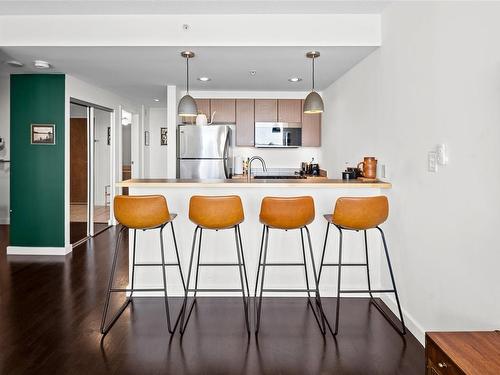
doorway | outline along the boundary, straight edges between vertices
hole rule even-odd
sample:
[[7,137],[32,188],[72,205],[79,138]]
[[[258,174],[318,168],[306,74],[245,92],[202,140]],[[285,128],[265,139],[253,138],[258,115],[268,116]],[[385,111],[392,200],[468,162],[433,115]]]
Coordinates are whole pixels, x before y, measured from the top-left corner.
[[72,99],[70,105],[70,243],[75,247],[109,227],[110,223],[111,176],[111,128],[113,114],[111,110]]

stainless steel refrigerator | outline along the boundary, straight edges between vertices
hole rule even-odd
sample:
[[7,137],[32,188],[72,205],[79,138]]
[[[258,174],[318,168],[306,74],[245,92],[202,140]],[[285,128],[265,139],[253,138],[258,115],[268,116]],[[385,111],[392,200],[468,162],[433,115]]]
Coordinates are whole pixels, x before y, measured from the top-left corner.
[[208,125],[204,126],[190,125],[179,125],[177,129],[177,178],[186,179],[223,179],[230,178],[232,173],[232,149],[233,145],[232,136],[233,133],[231,125]]

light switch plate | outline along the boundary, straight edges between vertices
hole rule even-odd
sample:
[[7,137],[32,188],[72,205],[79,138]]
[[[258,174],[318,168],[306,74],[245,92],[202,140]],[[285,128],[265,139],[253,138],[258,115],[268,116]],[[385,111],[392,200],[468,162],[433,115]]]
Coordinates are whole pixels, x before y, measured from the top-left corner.
[[447,148],[445,144],[439,144],[436,149],[437,153],[437,160],[438,164],[443,166],[447,164],[448,162],[448,155]]
[[438,160],[437,152],[435,151],[432,151],[428,152],[428,172],[433,172],[433,173],[437,172],[438,166]]

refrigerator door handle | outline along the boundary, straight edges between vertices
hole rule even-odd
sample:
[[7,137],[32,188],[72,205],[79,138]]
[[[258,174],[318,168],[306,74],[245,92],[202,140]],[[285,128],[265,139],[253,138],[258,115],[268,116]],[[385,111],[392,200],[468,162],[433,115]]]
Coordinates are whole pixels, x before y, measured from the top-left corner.
[[226,178],[227,179],[231,178],[229,169],[228,165],[229,161],[229,147],[230,139],[228,135],[226,138],[226,141],[224,145],[224,150],[223,154],[224,160],[223,164],[224,166],[224,171]]

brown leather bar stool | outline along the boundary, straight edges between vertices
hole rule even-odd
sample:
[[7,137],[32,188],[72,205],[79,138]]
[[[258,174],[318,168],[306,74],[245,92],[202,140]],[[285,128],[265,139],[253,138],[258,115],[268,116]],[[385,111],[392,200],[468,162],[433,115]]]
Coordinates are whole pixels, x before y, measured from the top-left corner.
[[[307,226],[315,219],[315,210],[313,197],[308,196],[300,197],[267,197],[263,198],[259,217],[263,227],[254,296],[256,315],[256,327],[255,332],[258,334],[260,326],[263,292],[270,292],[278,293],[285,292],[307,292],[308,299],[307,302],[311,307],[315,318],[322,334],[325,334],[325,324],[322,311],[321,302],[317,281],[317,276],[309,230]],[[267,263],[268,249],[269,229],[286,230],[300,230],[303,262],[299,263]],[[275,267],[277,266],[304,267],[306,289],[274,289],[264,288],[264,282],[266,267]],[[307,236],[311,261],[314,277],[314,288],[310,288],[304,241],[304,229]],[[320,311],[318,316],[311,301],[311,292],[315,292],[315,301]],[[260,286],[259,285],[259,275],[261,275]]]
[[[250,296],[245,262],[239,225],[244,221],[244,215],[242,203],[240,197],[235,195],[229,196],[192,196],[190,200],[189,209],[189,218],[196,226],[194,232],[184,301],[179,333],[184,334],[186,328],[194,306],[196,302],[197,292],[241,292],[242,294],[247,332],[250,332],[248,309]],[[235,242],[236,244],[237,263],[200,263],[202,235],[204,230],[225,230],[228,229],[234,229]],[[238,267],[241,285],[241,289],[219,289],[198,288],[199,268],[208,266],[210,267],[225,266],[234,266]],[[198,251],[196,264],[195,283],[194,288],[190,288],[194,256],[197,238],[198,233]],[[189,292],[194,292],[193,301],[189,309],[187,309],[187,301]]]
[[[173,334],[180,318],[180,311],[173,328],[171,322],[166,279],[166,267],[173,266],[179,269],[180,277],[185,290],[185,285],[181,267],[173,223],[173,221],[177,215],[170,213],[167,204],[166,199],[162,195],[139,196],[125,196],[121,195],[114,198],[114,214],[117,220],[122,226],[118,234],[113,259],[111,271],[103,314],[101,324],[101,332],[104,336],[110,329],[133,299],[133,291],[142,292],[163,291],[166,312],[168,331]],[[131,284],[131,288],[114,288],[113,284],[120,242],[123,232],[127,229],[133,229],[133,246]],[[159,228],[160,242],[161,263],[136,263],[136,230],[151,230]],[[161,267],[163,280],[163,288],[134,288],[135,266],[140,267]],[[175,263],[166,263],[164,251],[163,230],[170,223],[177,262]],[[130,295],[119,309],[108,324],[106,325],[106,320],[111,294],[117,292],[130,292]]]
[[[338,267],[337,295],[336,308],[335,328],[332,330],[331,326],[325,316],[329,328],[333,335],[338,334],[340,301],[342,293],[350,294],[361,293],[368,293],[370,296],[370,300],[375,306],[389,322],[400,334],[404,335],[406,331],[400,303],[386,241],[384,233],[379,225],[385,222],[388,216],[389,206],[387,197],[383,196],[377,196],[373,197],[344,197],[337,199],[333,215],[323,215],[327,221],[327,225],[318,278],[319,283],[322,271],[324,266],[331,266]],[[370,271],[369,266],[367,232],[370,229],[376,229],[380,232],[392,283],[393,289],[387,289],[375,290],[371,288]],[[363,231],[366,263],[342,263],[343,230]],[[359,266],[366,267],[368,290],[345,290],[341,289],[341,271],[343,266]],[[400,329],[374,299],[373,293],[394,293],[399,313],[401,324]],[[324,263],[325,252],[327,247],[328,233],[330,225],[334,225],[339,231],[340,236],[339,243],[339,256],[338,263]]]

